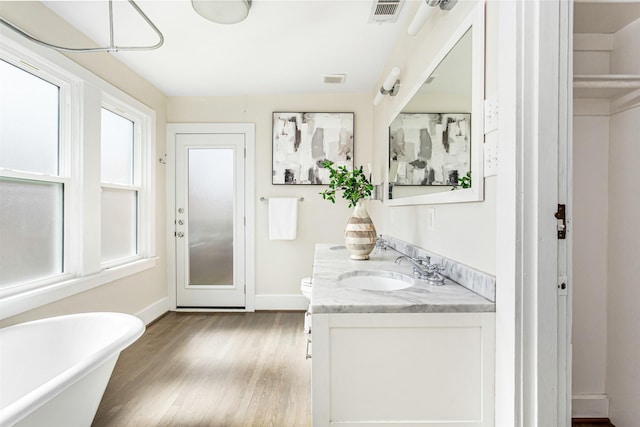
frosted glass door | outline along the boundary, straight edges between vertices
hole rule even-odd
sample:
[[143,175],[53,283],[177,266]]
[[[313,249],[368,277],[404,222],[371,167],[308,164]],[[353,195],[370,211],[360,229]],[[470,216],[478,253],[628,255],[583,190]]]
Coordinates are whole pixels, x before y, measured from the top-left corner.
[[176,134],[176,202],[175,221],[177,290],[176,299],[177,307],[245,307],[244,242],[244,134]]
[[189,285],[233,285],[233,230],[234,150],[230,148],[190,148],[188,152],[188,196],[189,230],[188,238],[189,252]]

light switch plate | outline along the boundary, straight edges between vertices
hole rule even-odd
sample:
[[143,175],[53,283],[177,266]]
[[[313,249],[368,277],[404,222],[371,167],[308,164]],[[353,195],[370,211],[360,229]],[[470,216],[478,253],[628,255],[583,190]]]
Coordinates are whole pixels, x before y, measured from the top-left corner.
[[430,231],[435,231],[435,208],[428,208],[427,211],[427,230]]
[[498,159],[498,132],[493,132],[485,136],[484,151],[484,176],[486,177],[490,176],[497,175]]
[[498,103],[497,96],[492,96],[484,100],[484,133],[487,134],[498,129]]

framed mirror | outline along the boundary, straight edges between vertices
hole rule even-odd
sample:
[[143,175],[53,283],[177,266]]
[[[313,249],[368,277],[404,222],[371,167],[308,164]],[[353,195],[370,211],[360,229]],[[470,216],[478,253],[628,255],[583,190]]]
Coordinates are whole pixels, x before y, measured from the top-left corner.
[[[483,149],[484,137],[483,133],[484,79],[484,10],[481,4],[455,29],[424,72],[419,85],[411,90],[395,112],[389,125],[389,147],[387,183],[385,202],[389,206],[402,205],[450,203],[481,201],[484,196]],[[467,189],[455,184],[468,173],[472,179]]]

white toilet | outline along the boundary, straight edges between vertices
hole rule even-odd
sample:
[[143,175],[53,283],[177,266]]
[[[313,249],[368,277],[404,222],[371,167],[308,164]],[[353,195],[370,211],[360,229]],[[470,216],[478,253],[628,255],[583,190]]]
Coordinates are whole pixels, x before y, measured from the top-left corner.
[[305,314],[304,327],[304,333],[311,333],[311,304],[310,306],[312,291],[312,281],[311,277],[304,277],[301,281],[301,285],[300,287],[302,294],[306,297],[309,302],[308,308]]

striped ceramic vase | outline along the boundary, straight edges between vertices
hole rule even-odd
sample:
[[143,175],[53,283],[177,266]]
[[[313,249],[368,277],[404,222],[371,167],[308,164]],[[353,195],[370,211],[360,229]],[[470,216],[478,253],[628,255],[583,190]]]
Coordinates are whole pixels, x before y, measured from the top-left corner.
[[376,241],[376,231],[367,211],[364,201],[359,201],[354,209],[353,213],[346,226],[345,233],[345,244],[351,255],[351,259],[358,260],[365,260],[369,259],[369,255],[375,247]]

